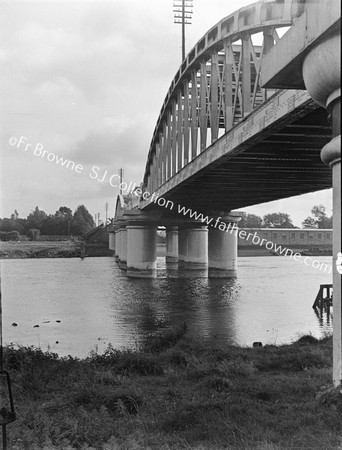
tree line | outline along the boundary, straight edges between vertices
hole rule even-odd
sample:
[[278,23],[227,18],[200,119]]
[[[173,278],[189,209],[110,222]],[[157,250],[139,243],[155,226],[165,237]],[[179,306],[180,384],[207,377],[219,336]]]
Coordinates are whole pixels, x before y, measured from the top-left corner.
[[[71,209],[65,206],[61,206],[54,214],[47,214],[37,206],[26,218],[20,218],[17,210],[8,218],[0,219],[0,232],[5,233],[12,232],[16,232],[22,235],[27,235],[32,239],[34,233],[45,235],[68,235],[81,236],[85,234],[95,227],[95,223],[92,216],[84,205],[79,205],[73,213]],[[262,217],[252,214],[245,214],[239,223],[239,228],[298,228],[293,225],[292,220],[288,213],[275,213],[267,214]],[[312,215],[307,217],[302,223],[302,228],[332,228],[332,216],[328,217],[326,213],[326,208],[322,205],[315,205],[311,211]]]
[[0,232],[5,233],[14,232],[34,238],[33,234],[52,235],[71,235],[80,236],[85,234],[96,226],[92,216],[84,205],[79,205],[73,213],[71,209],[65,206],[61,206],[54,214],[47,214],[37,206],[26,218],[20,218],[17,210],[8,218],[0,219]]
[[[247,214],[240,220],[239,225],[240,228],[296,228],[293,223],[291,217],[285,213],[271,213],[262,217],[252,214]],[[326,209],[323,205],[315,205],[311,211],[312,215],[307,217],[302,223],[302,228],[328,229],[332,228],[332,216],[327,216]]]

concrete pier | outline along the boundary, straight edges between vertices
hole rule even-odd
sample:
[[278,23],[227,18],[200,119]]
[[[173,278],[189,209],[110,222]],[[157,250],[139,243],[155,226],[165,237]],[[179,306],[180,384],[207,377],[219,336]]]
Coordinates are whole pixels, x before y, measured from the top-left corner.
[[340,133],[341,107],[340,68],[341,64],[340,59],[341,38],[340,33],[328,38],[314,47],[306,56],[303,63],[303,78],[307,89],[316,102],[325,107],[331,116],[333,128],[333,139],[322,148],[321,155],[322,161],[331,167],[333,182],[333,381],[336,386],[342,382],[342,318],[341,295],[341,275],[337,272],[336,263],[341,247],[341,137]]
[[207,276],[208,262],[208,230],[207,226],[202,226],[196,224],[192,225],[179,227],[178,238],[178,255],[179,261],[177,266],[184,271],[197,271],[192,273],[193,276]]
[[165,257],[167,269],[172,270],[178,269],[178,227],[167,227],[166,230],[166,257]]
[[310,95],[320,104],[326,108],[331,116],[333,127],[333,139],[322,148],[321,155],[321,160],[332,168],[333,186],[333,348],[333,380],[335,385],[339,385],[342,380],[342,318],[341,295],[341,275],[337,272],[336,263],[338,255],[341,250],[341,147],[340,122],[341,118],[340,57],[341,39],[339,33],[327,39],[312,49],[305,58],[303,65],[303,78]]
[[109,231],[109,249],[114,251],[115,253],[115,231],[111,231],[110,233]]
[[121,239],[120,228],[117,228],[115,232],[115,243],[116,241],[115,258],[117,262],[118,262],[120,258],[121,246]]
[[127,268],[127,230],[125,226],[124,227],[120,227],[120,246],[119,263],[119,267],[124,270],[128,269]]
[[223,231],[216,227],[209,227],[208,236],[208,276],[211,278],[233,278],[237,276],[237,258],[238,230],[237,223],[240,219],[240,216],[228,216],[218,217],[221,224],[225,223],[227,228]]
[[149,278],[156,277],[157,262],[156,261],[156,247],[157,227],[148,225],[138,225],[135,224],[131,225],[127,225],[127,276],[133,278]]

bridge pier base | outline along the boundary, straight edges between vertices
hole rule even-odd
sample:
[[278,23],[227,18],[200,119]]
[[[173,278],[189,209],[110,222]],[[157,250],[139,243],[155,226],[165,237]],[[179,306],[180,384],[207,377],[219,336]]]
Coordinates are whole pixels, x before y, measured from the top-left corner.
[[178,269],[178,227],[167,227],[166,230],[166,256],[165,258],[166,262],[166,266],[168,270],[173,270]]
[[127,276],[133,278],[152,278],[156,277],[156,271],[157,267],[156,260],[156,233],[157,227],[149,225],[140,225],[134,224],[132,225],[127,225]]
[[206,226],[193,225],[192,227],[188,226],[180,227],[178,234],[178,267],[182,270],[183,274],[187,274],[188,276],[207,277],[208,269],[208,230]]
[[234,218],[230,217],[223,221],[228,228],[224,231],[214,227],[209,228],[208,243],[208,274],[209,278],[233,278],[237,276],[237,248],[238,236],[237,238],[238,229],[236,224],[240,218]]

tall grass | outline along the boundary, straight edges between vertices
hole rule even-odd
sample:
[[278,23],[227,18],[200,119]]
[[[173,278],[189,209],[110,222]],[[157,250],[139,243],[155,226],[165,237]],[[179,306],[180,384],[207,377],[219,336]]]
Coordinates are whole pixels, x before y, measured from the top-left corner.
[[15,404],[18,420],[7,427],[11,450],[58,449],[62,450],[75,449],[169,449],[338,449],[342,444],[341,418],[342,414],[342,396],[339,389],[334,389],[331,384],[331,362],[332,346],[331,337],[319,340],[303,337],[290,346],[267,346],[260,348],[214,347],[198,342],[189,335],[185,325],[175,329],[165,329],[163,334],[148,337],[141,349],[120,351],[111,347],[102,355],[94,354],[83,360],[71,357],[65,358],[33,348],[15,348],[11,346],[5,349],[5,366],[11,374]]

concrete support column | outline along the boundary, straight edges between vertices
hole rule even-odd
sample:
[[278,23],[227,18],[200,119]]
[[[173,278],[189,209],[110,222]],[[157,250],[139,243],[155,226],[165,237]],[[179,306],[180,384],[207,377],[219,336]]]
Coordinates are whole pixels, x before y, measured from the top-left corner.
[[120,228],[118,228],[115,232],[116,249],[115,250],[115,258],[118,262],[120,258],[121,244],[121,239]]
[[113,232],[109,232],[109,249],[114,251],[115,253],[115,231],[111,231]]
[[321,157],[324,163],[329,165],[332,169],[333,185],[333,382],[336,387],[342,382],[342,318],[341,295],[341,275],[338,271],[336,263],[341,252],[341,145],[340,124],[341,116],[340,61],[340,32],[320,43],[309,52],[303,63],[303,78],[307,89],[316,102],[327,108],[332,119],[333,131],[333,139],[321,150]]
[[[208,276],[211,278],[233,278],[237,276],[237,258],[238,230],[237,223],[240,218],[225,217],[221,219],[220,217],[216,220],[220,220],[220,228],[209,227],[208,244]],[[227,227],[223,227],[225,223]]]
[[322,160],[332,168],[333,186],[333,381],[336,386],[342,383],[342,316],[341,293],[341,274],[337,269],[337,261],[341,252],[341,163],[341,136],[337,135],[322,149],[321,156]]
[[119,263],[119,267],[124,270],[128,269],[127,268],[127,231],[126,227],[121,227],[120,232],[120,248]]
[[156,277],[156,270],[157,266],[156,259],[156,249],[157,227],[149,225],[139,225],[133,224],[126,227],[127,231],[127,276],[134,278],[147,278]]
[[177,269],[178,267],[178,227],[167,227],[166,230],[166,263],[167,269]]
[[208,260],[208,229],[206,226],[194,225],[192,226],[180,227],[178,235],[178,256],[179,260],[178,264],[180,269],[191,271],[196,271],[196,276],[207,276]]

